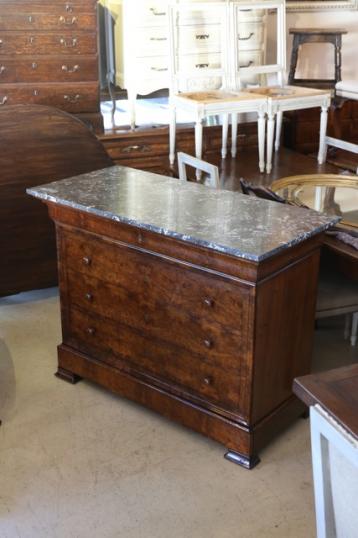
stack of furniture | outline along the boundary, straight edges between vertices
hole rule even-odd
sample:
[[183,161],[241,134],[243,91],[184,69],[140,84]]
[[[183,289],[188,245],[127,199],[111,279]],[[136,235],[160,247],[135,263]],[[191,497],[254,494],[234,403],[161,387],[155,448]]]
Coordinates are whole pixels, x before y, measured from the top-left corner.
[[98,73],[97,34],[97,0],[71,0],[60,2],[48,1],[34,2],[30,0],[0,0],[0,107],[16,104],[41,104],[50,105],[77,115],[98,131],[104,130],[100,111]]
[[[211,90],[220,88],[221,81],[216,75],[212,76],[211,70],[222,67],[222,56],[228,48],[233,49],[237,44],[240,48],[240,65],[244,70],[264,63],[266,44],[266,14],[263,8],[256,9],[254,4],[240,8],[240,21],[235,31],[235,40],[230,39],[227,31],[222,31],[220,12],[223,12],[232,1],[222,0],[202,2],[195,0],[174,0],[170,1],[160,0],[149,2],[142,0],[103,0],[102,4],[112,11],[115,20],[116,52],[116,84],[122,88],[127,89],[130,107],[130,121],[133,129],[135,125],[135,103],[138,94],[146,94],[173,86],[168,52],[171,34],[168,30],[169,3],[173,6],[185,6],[186,12],[181,15],[176,30],[180,52],[180,71],[191,75],[191,90],[204,89]],[[249,69],[244,78],[246,82],[256,83],[260,80]],[[205,79],[204,87],[202,80],[197,84],[198,76]]]

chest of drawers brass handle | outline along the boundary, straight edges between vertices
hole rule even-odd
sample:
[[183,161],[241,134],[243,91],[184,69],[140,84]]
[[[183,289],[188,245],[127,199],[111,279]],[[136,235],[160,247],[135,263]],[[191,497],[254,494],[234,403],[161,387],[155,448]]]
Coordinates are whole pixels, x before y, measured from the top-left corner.
[[90,266],[92,262],[91,258],[87,257],[83,257],[83,259],[82,260],[84,265],[89,266]]
[[72,4],[66,4],[65,7],[66,12],[73,12],[73,6],[70,5]]
[[34,91],[33,89],[33,94],[34,96],[38,96],[40,92],[38,91],[40,90],[35,89]]
[[242,68],[247,68],[254,64],[254,61],[250,61],[246,64],[240,64],[239,67]]
[[62,65],[62,71],[65,72],[70,73],[74,73],[79,71],[80,68],[81,67],[77,64],[72,67],[70,67],[66,65]]
[[199,69],[204,69],[209,68],[209,63],[199,63],[201,64],[196,64],[195,67]]
[[31,65],[31,67],[33,70],[37,69],[38,65],[37,63],[33,62]]
[[93,327],[88,327],[86,332],[90,335],[92,336],[96,334],[96,329],[92,328]]
[[205,40],[210,38],[210,34],[197,34],[196,37],[197,40]]
[[213,300],[209,298],[205,298],[204,300],[204,304],[209,307],[213,307],[214,306],[214,302]]
[[67,18],[63,16],[60,16],[59,21],[61,23],[65,25],[70,26],[76,24],[77,20],[77,17]]
[[211,349],[213,346],[213,341],[209,339],[205,339],[207,340],[204,340],[205,347],[209,349]]
[[250,36],[245,37],[241,37],[239,34],[239,40],[242,41],[250,40],[255,34],[256,33],[252,32],[248,35]]
[[28,22],[33,23],[35,19],[34,18],[31,14],[28,18]]
[[73,38],[72,40],[68,41],[66,39],[62,38],[60,40],[60,44],[64,46],[66,48],[74,48],[77,46],[78,42],[77,38]]
[[8,97],[6,96],[4,96],[0,102],[0,106],[1,106],[5,105],[8,100]]
[[64,100],[70,103],[77,103],[81,98],[81,94],[71,95],[66,94],[65,96],[64,94]]
[[153,15],[158,16],[166,16],[167,13],[165,12],[160,12],[155,9],[157,8],[150,8],[150,12],[151,11]]
[[205,377],[203,381],[204,381],[204,384],[208,386],[212,385],[213,381],[212,378],[208,377]]
[[151,147],[147,145],[133,145],[125,147],[122,151],[122,153],[127,153],[138,152],[142,153],[149,152],[151,151]]
[[29,39],[29,43],[32,44],[35,42],[35,37],[31,36]]
[[1,38],[0,40],[0,46],[4,45],[3,44],[3,40]]
[[2,65],[0,67],[0,74],[4,73],[6,71],[6,67]]
[[85,297],[88,302],[93,302],[94,297],[93,296],[91,293],[87,293],[86,292]]

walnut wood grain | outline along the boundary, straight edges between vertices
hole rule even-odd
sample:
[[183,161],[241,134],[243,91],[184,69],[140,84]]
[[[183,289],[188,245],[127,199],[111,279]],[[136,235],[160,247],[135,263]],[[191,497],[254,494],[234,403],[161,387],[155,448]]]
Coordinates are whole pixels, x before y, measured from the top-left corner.
[[297,378],[294,380],[293,389],[295,393],[306,405],[310,406],[318,404],[346,429],[354,438],[358,440],[358,417],[357,413],[358,401],[358,364],[351,365],[328,371]]
[[63,341],[58,350],[59,376],[72,382],[78,376],[92,380],[119,394],[144,405],[224,444],[227,449],[226,458],[250,469],[258,462],[258,453],[270,440],[304,412],[304,406],[292,393],[293,377],[310,372],[315,299],[321,237],[317,237],[261,263],[250,262],[144,230],[48,202],[51,217],[56,221],[58,243]]
[[26,188],[112,165],[112,162],[95,136],[78,120],[61,111],[48,107],[18,105],[0,109],[1,136],[2,150],[0,154],[0,223],[1,227],[0,244],[2,255],[2,262],[0,266],[0,296],[31,289],[56,285],[57,279],[55,235],[53,225],[48,217],[46,209],[26,194]]

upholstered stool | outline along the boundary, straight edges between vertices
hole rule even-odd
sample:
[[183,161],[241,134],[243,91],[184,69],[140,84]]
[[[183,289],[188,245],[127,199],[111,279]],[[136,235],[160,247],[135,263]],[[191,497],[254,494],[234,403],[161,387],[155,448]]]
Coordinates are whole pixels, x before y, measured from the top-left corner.
[[[302,86],[306,85],[319,88],[323,86],[326,88],[330,87],[334,88],[336,83],[341,80],[341,57],[342,35],[347,34],[347,30],[343,29],[329,28],[308,28],[304,29],[300,28],[290,28],[289,33],[293,35],[293,43],[289,76],[288,82],[291,86],[296,84]],[[307,43],[331,43],[334,47],[334,58],[335,74],[334,79],[296,79],[295,76],[299,50],[299,46]]]

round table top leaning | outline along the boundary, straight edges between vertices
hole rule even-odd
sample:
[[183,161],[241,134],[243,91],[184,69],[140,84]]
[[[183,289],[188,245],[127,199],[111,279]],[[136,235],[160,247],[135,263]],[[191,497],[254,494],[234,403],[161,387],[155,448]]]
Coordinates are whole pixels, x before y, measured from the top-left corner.
[[319,174],[315,175],[309,175],[291,176],[274,181],[271,187],[273,191],[290,201],[307,206],[311,208],[328,214],[340,216],[342,218],[340,226],[344,228],[358,231],[358,176],[351,176],[328,174]]

